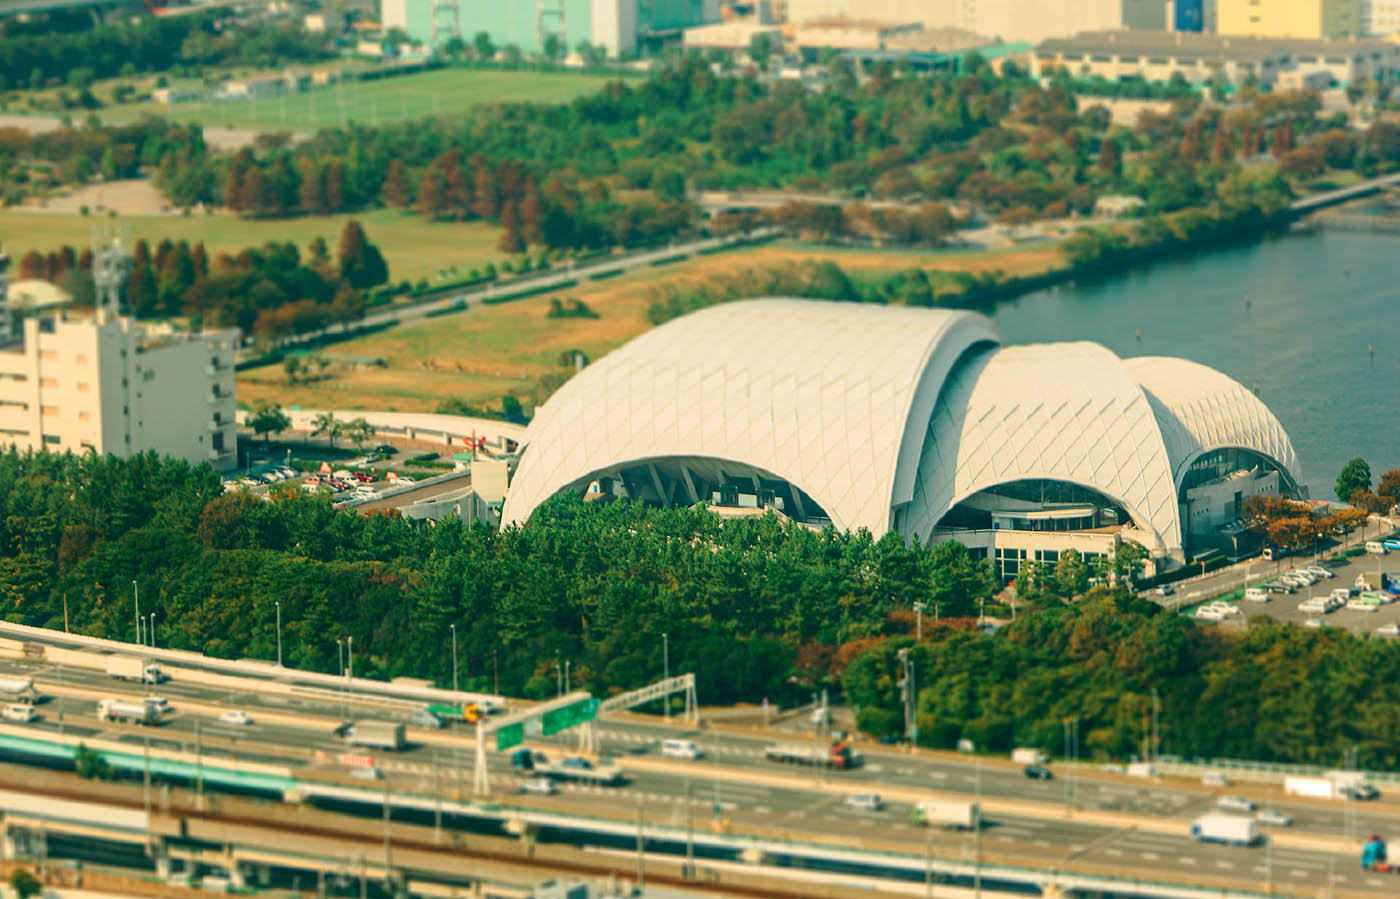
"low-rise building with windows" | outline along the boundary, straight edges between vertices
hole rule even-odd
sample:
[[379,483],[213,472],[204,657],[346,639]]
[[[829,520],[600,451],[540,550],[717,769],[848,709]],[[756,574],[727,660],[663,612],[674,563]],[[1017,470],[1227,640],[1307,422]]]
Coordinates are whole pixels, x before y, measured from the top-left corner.
[[192,333],[164,324],[147,324],[102,308],[94,312],[62,310],[26,318],[23,322],[23,342],[0,351],[0,444],[37,451],[110,453],[122,456],[151,451],[224,470],[237,466],[233,360],[238,336],[237,329]]

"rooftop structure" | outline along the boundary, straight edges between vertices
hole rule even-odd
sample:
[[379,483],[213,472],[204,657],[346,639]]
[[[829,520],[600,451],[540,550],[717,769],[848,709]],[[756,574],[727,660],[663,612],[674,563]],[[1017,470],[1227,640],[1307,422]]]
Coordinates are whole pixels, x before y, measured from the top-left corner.
[[1258,399],[1223,374],[1181,359],[1122,360],[1095,343],[1068,343],[1004,347],[990,321],[974,313],[780,299],[727,303],[689,315],[644,334],[578,374],[540,409],[525,435],[523,454],[505,500],[503,522],[523,522],[548,498],[565,491],[656,502],[774,509],[802,523],[882,534],[892,530],[919,541],[954,538],[998,562],[1001,575],[1015,577],[1015,561],[1068,548],[1106,556],[1125,540],[1143,545],[1161,565],[1186,560],[1188,534],[1202,536],[1238,517],[1240,495],[1222,503],[1212,492],[1210,513],[1188,532],[1181,517],[1191,511],[1184,490],[1237,470],[1255,471],[1258,489],[1297,495],[1299,476],[1295,452],[1277,421]]
[[1167,81],[1176,73],[1195,83],[1218,77],[1237,85],[1252,77],[1262,84],[1273,84],[1282,73],[1325,71],[1333,81],[1343,84],[1367,77],[1390,81],[1400,66],[1400,46],[1382,41],[1303,39],[1283,37],[1234,36],[1185,32],[1160,33],[1120,30],[1085,32],[1073,36],[1044,40],[1035,49],[1036,70],[1041,75],[1062,67],[1072,74],[1091,74],[1113,79],[1138,75],[1152,81]]
[[1217,0],[1217,32],[1223,35],[1245,35],[1310,39],[1358,37],[1365,33],[1365,8],[1370,0],[1357,0]]

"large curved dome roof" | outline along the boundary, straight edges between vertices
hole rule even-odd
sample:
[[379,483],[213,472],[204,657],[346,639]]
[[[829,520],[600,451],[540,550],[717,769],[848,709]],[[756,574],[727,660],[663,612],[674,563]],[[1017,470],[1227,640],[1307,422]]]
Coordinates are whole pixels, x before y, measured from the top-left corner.
[[502,513],[506,523],[526,520],[538,504],[569,485],[621,463],[671,457],[698,457],[740,462],[790,481],[817,499],[838,528],[887,532],[897,480],[906,493],[912,491],[912,476],[896,477],[901,462],[912,471],[922,427],[952,366],[967,347],[998,340],[988,320],[970,313],[804,300],[774,299],[727,303],[693,313],[640,336],[571,379],[540,410],[524,437],[526,448]]
[[1154,356],[1127,359],[1124,363],[1143,388],[1159,422],[1172,464],[1175,482],[1179,484],[1191,463],[1200,456],[1213,450],[1231,447],[1250,448],[1274,461],[1296,485],[1301,484],[1301,474],[1292,444],[1283,428],[1271,411],[1251,392],[1234,380],[1211,368],[1185,359]]
[[[549,497],[627,468],[678,461],[682,479],[689,470],[781,479],[821,506],[835,527],[928,538],[944,513],[973,493],[1015,480],[1061,480],[1095,490],[1123,506],[1137,529],[1130,535],[1156,553],[1181,553],[1183,536],[1178,495],[1182,473],[1201,454],[1220,447],[1246,448],[1274,460],[1297,482],[1297,460],[1286,434],[1258,399],[1225,375],[1188,361],[1153,357],[1123,361],[1098,344],[1072,343],[1003,347],[989,320],[968,312],[770,298],[723,304],[682,317],[638,337],[575,376],[539,409],[524,438],[524,451],[503,508],[504,523],[522,523]],[[661,501],[678,499],[651,470]]]
[[1161,552],[1181,544],[1176,492],[1163,439],[1147,399],[1120,359],[1098,343],[1077,342],[1014,346],[992,351],[962,367],[945,389],[927,433],[919,467],[919,482],[907,531],[926,540],[941,517],[958,502],[988,487],[1031,478],[1063,481],[1093,488],[1123,503],[1146,538],[1140,541]]

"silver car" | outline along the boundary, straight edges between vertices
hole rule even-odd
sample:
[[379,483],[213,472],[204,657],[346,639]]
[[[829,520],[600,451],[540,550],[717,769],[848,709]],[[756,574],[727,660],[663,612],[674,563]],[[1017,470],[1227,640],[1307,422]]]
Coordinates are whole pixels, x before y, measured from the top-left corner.
[[547,777],[542,776],[521,781],[520,788],[520,793],[539,795],[553,795],[557,793],[558,789],[554,781]]

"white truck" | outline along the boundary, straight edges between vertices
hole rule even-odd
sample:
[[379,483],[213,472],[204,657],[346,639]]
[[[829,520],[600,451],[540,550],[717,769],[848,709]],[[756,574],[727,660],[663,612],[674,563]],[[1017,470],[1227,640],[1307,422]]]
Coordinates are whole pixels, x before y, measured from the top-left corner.
[[1198,818],[1192,823],[1190,834],[1197,842],[1215,842],[1236,845],[1251,846],[1259,840],[1258,823],[1255,818],[1212,812]]
[[1314,798],[1368,800],[1378,798],[1379,792],[1365,780],[1363,772],[1331,771],[1319,776],[1287,776],[1284,781],[1284,790],[1286,795]]
[[109,677],[125,680],[137,681],[149,684],[159,684],[168,679],[160,667],[149,660],[137,657],[123,656],[112,656],[107,659],[106,672]]
[[132,701],[110,698],[101,700],[97,703],[96,716],[99,720],[108,721],[130,722],[140,725],[153,725],[159,722],[159,713],[155,707],[141,700]]
[[395,751],[402,749],[405,744],[405,727],[404,723],[364,720],[355,722],[344,731],[344,742],[353,745]]
[[596,763],[578,756],[570,756],[555,762],[544,761],[535,765],[536,772],[556,780],[605,786],[618,786],[626,781],[619,765]]
[[22,678],[0,678],[0,702],[36,704],[43,698],[36,689],[32,677]]
[[963,830],[976,829],[980,823],[980,808],[978,803],[973,801],[945,799],[919,801],[911,809],[911,822],[916,826],[935,826]]
[[1034,764],[1046,764],[1049,760],[1049,755],[1041,749],[1035,748],[1020,747],[1012,749],[1011,756],[1012,761],[1021,764],[1029,765]]

